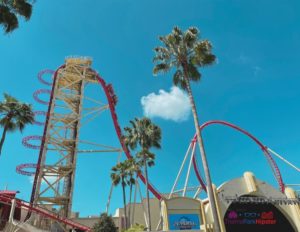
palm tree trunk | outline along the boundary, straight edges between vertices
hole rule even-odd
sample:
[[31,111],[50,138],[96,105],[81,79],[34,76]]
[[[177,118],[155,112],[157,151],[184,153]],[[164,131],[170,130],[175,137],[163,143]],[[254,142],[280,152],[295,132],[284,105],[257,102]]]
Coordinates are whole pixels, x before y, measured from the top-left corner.
[[135,212],[136,202],[137,188],[137,175],[135,179],[134,190],[134,197],[133,208],[131,222],[134,223],[135,219]]
[[9,126],[5,125],[2,135],[0,143],[0,156],[1,154],[3,145],[5,140],[8,127]]
[[129,205],[128,220],[128,225],[131,226],[131,205],[132,193],[132,189],[133,185],[134,184],[130,183],[130,187],[129,200]]
[[198,127],[200,126],[195,104],[190,83],[188,76],[188,72],[187,65],[186,62],[183,66],[184,72],[184,76],[186,83],[187,90],[192,110],[194,121],[197,136],[197,140],[199,147],[201,157],[205,176],[207,185],[207,191],[212,213],[212,215],[214,222],[214,231],[216,232],[220,232],[220,227],[218,215],[216,207],[216,203],[214,197],[211,180],[209,168],[207,160],[205,151],[202,137],[200,128]]
[[127,229],[127,218],[126,214],[127,216],[126,202],[126,198],[125,185],[124,178],[122,178],[122,184],[121,182],[122,186],[123,196],[124,212],[125,220],[124,219],[125,223],[125,229]]
[[145,173],[146,187],[146,198],[147,206],[148,222],[148,226],[147,231],[151,231],[151,217],[150,210],[149,193],[149,184],[148,179],[147,164],[145,154],[144,157],[144,169]]

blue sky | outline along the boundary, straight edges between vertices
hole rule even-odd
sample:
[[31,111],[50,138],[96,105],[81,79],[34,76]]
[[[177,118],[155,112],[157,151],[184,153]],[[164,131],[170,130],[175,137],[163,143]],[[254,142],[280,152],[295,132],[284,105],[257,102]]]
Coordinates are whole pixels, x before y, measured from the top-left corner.
[[[163,76],[153,77],[152,70],[153,48],[160,44],[157,36],[168,34],[175,24],[185,30],[190,26],[197,26],[201,31],[202,38],[207,38],[213,43],[218,62],[213,66],[202,70],[203,78],[198,85],[192,85],[201,122],[213,119],[222,119],[236,124],[250,131],[270,147],[297,165],[300,161],[299,155],[300,127],[298,121],[300,117],[299,67],[300,39],[299,16],[300,4],[297,0],[281,1],[193,0],[180,1],[168,0],[139,1],[133,0],[76,0],[54,0],[50,1],[37,1],[34,6],[32,18],[29,22],[21,22],[18,30],[8,35],[0,34],[0,94],[6,92],[26,102],[33,103],[35,110],[45,110],[46,107],[35,102],[31,94],[38,88],[48,88],[37,81],[37,73],[45,68],[55,69],[63,63],[66,56],[77,55],[93,57],[93,68],[97,70],[107,82],[112,83],[119,100],[117,107],[118,118],[122,128],[127,125],[130,119],[143,116],[142,97],[157,94],[162,90],[168,93],[172,87],[171,74]],[[212,126],[203,133],[213,181],[218,185],[230,179],[242,175],[245,170],[253,171],[258,178],[265,180],[277,187],[270,170],[261,152],[252,141],[229,129],[218,126]],[[79,156],[74,201],[74,209],[84,215],[97,214],[105,209],[110,185],[109,170],[116,162],[117,154],[84,154]],[[176,122],[154,116],[153,121],[161,127],[163,132],[162,149],[155,152],[157,156],[156,166],[150,170],[151,181],[162,192],[169,192],[182,159],[194,132],[193,120],[190,115],[187,120]],[[42,135],[42,127],[30,126],[21,134],[17,133],[8,135],[0,162],[0,190],[7,184],[9,189],[20,191],[19,197],[28,200],[31,192],[31,184],[29,178],[15,174],[15,167],[21,163],[36,162],[38,152],[24,148],[21,143],[22,137],[29,135]],[[94,123],[99,127],[96,131],[92,126],[84,128],[82,134],[93,139],[99,139],[108,145],[119,146],[108,112]],[[284,180],[288,183],[297,183],[299,174],[278,161]],[[121,206],[121,191],[117,188],[113,195],[111,213],[117,207]],[[103,94],[100,89],[92,93],[95,98],[101,98]],[[191,184],[197,184],[196,180],[192,177]]]

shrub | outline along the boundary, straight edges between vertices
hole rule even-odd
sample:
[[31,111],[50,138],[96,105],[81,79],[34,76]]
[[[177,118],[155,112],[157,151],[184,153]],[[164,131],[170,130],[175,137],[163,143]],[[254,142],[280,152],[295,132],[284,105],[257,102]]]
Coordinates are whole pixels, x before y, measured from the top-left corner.
[[102,213],[98,222],[93,226],[92,231],[93,232],[117,232],[117,228],[114,223],[112,217],[107,215],[106,213]]

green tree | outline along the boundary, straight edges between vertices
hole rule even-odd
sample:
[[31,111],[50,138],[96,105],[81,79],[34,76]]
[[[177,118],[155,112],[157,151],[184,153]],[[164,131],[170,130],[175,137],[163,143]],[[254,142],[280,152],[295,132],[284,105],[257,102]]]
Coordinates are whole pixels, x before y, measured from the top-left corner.
[[26,125],[28,124],[32,124],[34,121],[34,114],[32,110],[32,106],[29,104],[24,103],[20,102],[15,98],[7,94],[4,94],[4,101],[0,102],[0,126],[4,128],[3,129],[2,136],[0,142],[0,156],[1,154],[2,148],[6,137],[6,133],[8,132],[12,132],[16,130],[20,130],[22,132]]
[[19,17],[20,16],[24,18],[25,20],[29,20],[31,16],[32,12],[32,4],[28,3],[31,1],[25,0],[0,0],[0,24],[3,26],[5,33],[9,33],[18,28],[19,24],[18,16]]
[[124,127],[125,134],[123,138],[126,145],[130,147],[131,150],[135,150],[138,148],[142,149],[136,153],[136,158],[139,159],[144,169],[145,178],[146,182],[146,189],[147,211],[148,221],[149,225],[148,230],[152,231],[151,230],[151,219],[149,199],[149,189],[148,172],[147,167],[149,164],[152,165],[154,164],[153,160],[155,159],[155,155],[149,151],[152,147],[156,148],[160,148],[161,136],[161,129],[157,126],[148,118],[144,118],[146,117],[140,119],[136,118],[130,121],[131,127]]
[[155,64],[152,74],[156,75],[159,73],[167,73],[173,68],[176,70],[173,76],[173,81],[174,85],[179,86],[188,93],[193,115],[196,132],[202,161],[207,185],[208,196],[210,201],[215,227],[215,231],[220,231],[220,229],[216,207],[216,205],[213,196],[212,184],[202,137],[199,127],[199,120],[193,95],[190,82],[198,82],[201,78],[200,68],[214,64],[216,58],[214,54],[212,54],[212,44],[207,40],[199,40],[199,30],[193,26],[189,28],[183,33],[180,28],[174,27],[173,31],[169,35],[158,37],[164,46],[155,47],[155,56],[153,60]]
[[112,167],[111,171],[112,171],[111,175],[111,179],[114,186],[116,186],[120,184],[121,182],[123,197],[124,212],[125,220],[125,229],[127,229],[127,215],[126,198],[126,194],[125,187],[129,184],[128,181],[129,172],[128,174],[129,166],[129,160],[125,160],[124,162],[121,162],[116,165],[117,166]]
[[116,232],[118,231],[117,228],[114,223],[112,217],[107,215],[106,213],[102,213],[98,222],[93,226],[92,231],[93,232]]

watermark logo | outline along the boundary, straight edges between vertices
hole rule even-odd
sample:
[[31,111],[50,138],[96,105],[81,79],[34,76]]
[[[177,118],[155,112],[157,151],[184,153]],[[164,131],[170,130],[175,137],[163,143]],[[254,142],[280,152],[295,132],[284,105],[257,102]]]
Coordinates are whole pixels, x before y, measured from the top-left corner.
[[263,219],[273,219],[274,217],[273,212],[271,211],[267,212],[262,212],[261,217]]
[[251,225],[249,224],[264,225],[272,225],[276,224],[276,219],[274,219],[274,213],[271,211],[259,213],[257,212],[248,212],[250,211],[245,212],[229,211],[225,220],[224,219],[225,224],[236,225],[241,225],[246,224]]
[[228,214],[228,218],[231,219],[237,219],[238,217],[237,213],[234,211],[230,211]]

